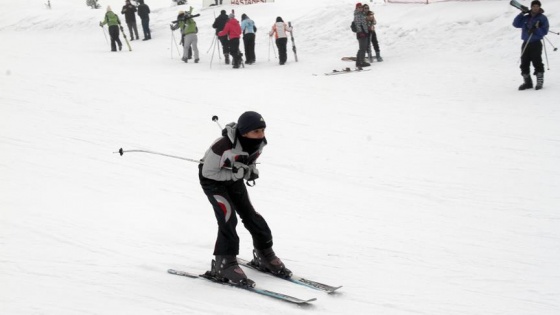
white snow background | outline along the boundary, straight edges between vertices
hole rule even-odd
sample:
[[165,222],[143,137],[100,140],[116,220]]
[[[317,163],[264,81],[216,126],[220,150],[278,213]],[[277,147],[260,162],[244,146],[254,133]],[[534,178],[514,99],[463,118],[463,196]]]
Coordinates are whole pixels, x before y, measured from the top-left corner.
[[[41,0],[2,1],[0,13],[0,177],[0,309],[2,314],[409,314],[444,315],[459,314],[560,315],[560,55],[546,42],[550,71],[545,72],[544,90],[516,91],[522,81],[519,68],[520,31],[510,25],[518,11],[505,1],[451,2],[427,5],[371,3],[378,20],[377,32],[385,62],[373,64],[368,72],[329,76],[322,73],[354,65],[339,58],[356,54],[357,42],[349,27],[356,0],[285,0],[241,7],[224,6],[255,19],[257,27],[257,64],[234,71],[215,55],[211,66],[214,15],[221,9],[201,9],[201,1],[191,1],[199,28],[200,64],[181,62],[168,25],[182,9],[167,1],[150,1],[152,41],[132,41],[132,51],[111,52],[99,24],[109,3],[118,14],[125,1],[102,0],[103,9],[91,10],[80,0],[52,0],[48,11]],[[334,285],[344,285],[339,294],[328,295],[245,269],[247,274],[262,287],[303,298],[317,297],[311,306],[303,307],[200,280],[168,275],[168,267],[202,273],[209,268],[217,229],[213,211],[199,185],[196,163],[146,153],[115,154],[118,148],[150,150],[198,160],[221,132],[211,117],[218,114],[222,127],[249,109],[260,112],[266,120],[268,145],[260,159],[261,179],[248,191],[257,210],[264,216],[273,230],[276,252],[296,274]],[[288,65],[279,66],[265,35],[278,15],[292,22],[300,62],[295,62],[290,48]],[[560,1],[542,1],[553,31],[560,32]],[[240,222],[241,257],[251,258],[250,236]],[[549,34],[550,41],[560,47],[560,35]]]

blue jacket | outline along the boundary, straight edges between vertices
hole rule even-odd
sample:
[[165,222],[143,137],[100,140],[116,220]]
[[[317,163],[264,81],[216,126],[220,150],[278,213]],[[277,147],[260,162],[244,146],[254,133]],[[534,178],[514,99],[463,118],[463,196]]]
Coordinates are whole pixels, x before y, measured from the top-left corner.
[[241,28],[243,32],[243,34],[254,33],[255,33],[255,26],[254,21],[248,18],[245,19],[241,21]]
[[[534,16],[530,14],[526,14],[521,13],[514,18],[513,25],[514,27],[522,29],[521,37],[523,41],[527,41],[531,36],[530,42],[540,41],[548,34],[549,26],[547,17],[543,14],[539,13]],[[535,25],[538,25],[532,35],[528,33]]]

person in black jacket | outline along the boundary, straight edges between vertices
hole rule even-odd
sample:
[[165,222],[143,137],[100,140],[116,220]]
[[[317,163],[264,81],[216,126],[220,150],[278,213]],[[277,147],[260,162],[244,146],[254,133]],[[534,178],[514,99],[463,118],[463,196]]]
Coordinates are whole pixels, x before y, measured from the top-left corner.
[[135,14],[137,10],[135,6],[131,4],[130,0],[126,0],[125,6],[123,6],[121,13],[121,14],[125,15],[125,20],[129,30],[131,41],[134,40],[133,31],[136,36],[136,40],[138,40],[139,39],[137,26]]
[[138,14],[142,21],[142,25],[144,36],[144,41],[146,40],[150,40],[151,38],[151,34],[149,26],[149,21],[150,21],[149,17],[150,11],[149,7],[144,3],[144,0],[139,0],[137,1],[141,4],[138,7]]
[[222,31],[229,18],[225,10],[221,10],[221,11],[220,15],[216,18],[212,26],[216,31],[216,35],[220,41],[222,45],[222,48],[225,59],[225,63],[228,64],[230,63],[229,54],[230,50],[228,37],[227,35],[223,36],[218,36],[218,33]]

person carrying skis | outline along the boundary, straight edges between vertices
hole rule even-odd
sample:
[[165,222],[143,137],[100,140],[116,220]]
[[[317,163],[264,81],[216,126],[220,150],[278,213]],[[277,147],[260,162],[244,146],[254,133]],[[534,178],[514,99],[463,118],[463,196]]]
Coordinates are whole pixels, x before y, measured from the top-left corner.
[[234,12],[228,15],[229,19],[223,29],[223,30],[218,33],[218,36],[227,36],[229,43],[229,51],[232,58],[233,68],[239,68],[241,64],[242,60],[242,54],[239,50],[239,40],[241,36],[241,29],[239,21],[235,17]]
[[253,264],[263,271],[269,271],[277,276],[289,278],[292,274],[277,256],[272,248],[273,243],[271,230],[265,220],[254,208],[250,201],[244,179],[250,187],[259,177],[259,173],[255,163],[267,142],[265,136],[266,122],[258,112],[248,111],[239,116],[237,123],[232,122],[226,125],[222,132],[222,136],[215,141],[206,152],[199,165],[199,179],[203,190],[213,208],[218,225],[218,234],[214,250],[215,259],[212,263],[211,274],[217,278],[238,285],[251,285],[255,283],[248,278],[238,264],[236,257],[239,253],[239,238],[236,231],[237,215],[239,215],[245,227],[251,234],[253,241]]
[[287,36],[287,32],[291,32],[292,29],[285,23],[281,17],[277,17],[275,23],[272,27],[271,31],[269,33],[269,37],[275,36],[275,42],[278,50],[279,56],[279,64],[284,65],[287,60],[287,43],[288,39]]
[[222,50],[224,55],[226,65],[230,63],[229,54],[229,41],[227,35],[223,36],[218,36],[218,33],[222,31],[226,24],[229,18],[225,10],[221,10],[221,11],[220,15],[216,18],[212,26],[215,30],[216,29],[215,33],[218,38],[219,39],[222,46]]
[[364,3],[363,8],[365,14],[368,27],[369,34],[368,38],[367,51],[369,58],[369,63],[373,62],[373,58],[372,55],[370,41],[373,46],[374,50],[376,54],[376,60],[379,62],[384,61],[380,55],[380,50],[375,29],[376,21],[375,17],[374,12],[370,10],[368,5]]
[[144,3],[144,0],[138,0],[137,2],[141,4],[138,7],[138,14],[141,19],[144,36],[143,41],[150,40],[151,38],[151,32],[149,27],[150,17],[149,19],[150,10],[149,6]]
[[186,64],[190,58],[190,54],[191,48],[194,53],[194,62],[197,63],[199,62],[199,51],[197,45],[198,39],[197,35],[198,29],[195,21],[192,16],[193,7],[191,5],[189,12],[180,11],[176,23],[171,25],[171,30],[180,29],[182,35],[183,51],[183,55],[182,59]]
[[133,31],[136,36],[136,40],[138,40],[139,39],[137,26],[136,21],[136,12],[137,10],[135,6],[131,4],[130,0],[126,0],[125,4],[121,10],[121,14],[125,15],[125,20],[129,30],[131,41],[133,41],[134,40]]
[[246,14],[242,14],[241,19],[242,19],[241,24],[241,29],[243,34],[244,50],[245,50],[246,64],[252,65],[256,61],[255,50],[255,38],[257,29],[253,20],[249,18]]
[[365,61],[365,57],[367,49],[369,45],[369,34],[367,22],[363,7],[361,3],[357,3],[355,8],[354,15],[354,23],[357,29],[357,39],[359,44],[359,48],[356,59],[356,68],[360,69],[363,67],[370,66],[370,64]]
[[107,10],[105,15],[104,20],[99,23],[100,27],[102,27],[107,23],[108,27],[111,40],[111,51],[117,51],[116,47],[118,46],[119,51],[122,50],[122,43],[120,40],[120,32],[119,28],[120,24],[120,21],[118,17],[112,10],[110,6],[107,6]]
[[523,41],[521,57],[521,63],[520,67],[524,82],[518,89],[523,90],[533,88],[533,84],[530,72],[530,64],[532,63],[534,68],[537,81],[535,88],[537,90],[542,89],[544,81],[544,65],[542,61],[542,52],[543,46],[541,41],[548,33],[549,27],[549,23],[547,18],[544,14],[540,1],[532,1],[530,10],[523,11],[514,18],[513,22],[513,26],[517,28],[521,28],[521,37]]

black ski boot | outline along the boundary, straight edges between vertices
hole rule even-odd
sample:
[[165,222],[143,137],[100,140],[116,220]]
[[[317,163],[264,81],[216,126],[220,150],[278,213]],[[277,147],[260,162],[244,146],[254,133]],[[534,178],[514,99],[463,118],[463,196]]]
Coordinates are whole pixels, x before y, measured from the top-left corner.
[[383,58],[381,56],[379,51],[376,51],[376,58],[378,62],[382,62],[383,60]]
[[234,285],[254,287],[256,283],[248,278],[238,264],[236,257],[232,255],[217,255],[215,260],[212,260],[211,272],[210,272],[212,276],[221,281],[230,283]]
[[543,88],[544,78],[544,73],[540,72],[538,73],[536,73],[537,83],[535,87],[535,90],[539,90]]
[[230,64],[230,60],[229,55],[226,54],[225,57],[225,64],[229,65]]
[[525,82],[521,85],[520,85],[518,89],[520,90],[524,90],[528,89],[533,88],[533,83],[530,74],[522,74],[524,81]]
[[253,249],[253,259],[251,262],[251,264],[261,271],[269,272],[277,276],[284,278],[289,278],[292,276],[292,272],[286,268],[282,261],[276,256],[272,248],[261,250]]

